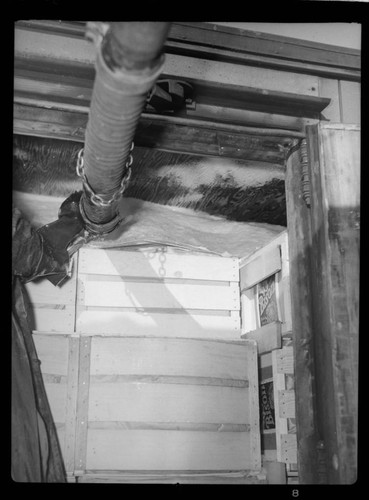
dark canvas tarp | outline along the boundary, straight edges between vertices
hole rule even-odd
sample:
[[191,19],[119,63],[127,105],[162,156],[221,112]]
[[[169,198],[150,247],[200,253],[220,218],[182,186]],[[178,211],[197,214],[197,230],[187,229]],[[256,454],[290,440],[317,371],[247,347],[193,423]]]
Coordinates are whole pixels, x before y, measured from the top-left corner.
[[50,273],[64,273],[66,264],[60,265],[48,250],[44,240],[21,215],[18,209],[13,209],[13,233],[12,264],[13,268],[12,285],[12,345],[11,432],[11,472],[13,480],[17,482],[66,482],[66,476],[58,439],[42,378],[39,361],[32,336],[32,312],[23,283]]

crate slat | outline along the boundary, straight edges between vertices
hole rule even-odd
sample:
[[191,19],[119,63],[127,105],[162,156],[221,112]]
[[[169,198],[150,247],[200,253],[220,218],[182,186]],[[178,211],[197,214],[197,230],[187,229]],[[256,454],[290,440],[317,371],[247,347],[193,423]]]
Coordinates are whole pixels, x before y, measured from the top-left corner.
[[82,278],[84,291],[79,293],[78,300],[79,304],[85,306],[116,307],[157,308],[227,310],[240,310],[239,288],[237,282],[229,286],[224,286],[151,283],[90,281]]
[[212,256],[181,254],[172,253],[165,249],[134,251],[91,249],[85,248],[80,250],[79,271],[84,274],[95,274],[121,276],[125,278],[134,277],[155,278],[159,279],[168,278],[225,281],[239,281],[238,259]]
[[116,335],[143,335],[197,337],[206,337],[239,338],[240,328],[240,315],[224,315],[194,314],[194,312],[185,311],[181,314],[171,314],[162,312],[144,311],[89,310],[78,309],[76,327],[77,332],[89,334]]
[[213,386],[207,385],[198,385],[142,383],[129,382],[125,383],[118,382],[112,383],[90,383],[88,419],[92,421],[177,422],[186,422],[233,423],[237,424],[248,423],[249,403],[249,393],[247,388]]
[[282,418],[295,418],[295,390],[279,390],[279,416]]
[[119,470],[222,470],[227,469],[232,470],[252,469],[252,462],[250,458],[250,437],[248,432],[231,432],[143,430],[109,430],[89,429],[86,465],[86,469]]
[[117,375],[121,374],[138,375],[173,375],[207,377],[248,380],[248,368],[245,360],[246,352],[250,347],[248,341],[223,341],[198,339],[133,337],[93,337],[91,347],[91,358],[90,375]]
[[244,265],[240,269],[240,282],[241,290],[246,290],[272,275],[280,271],[282,266],[281,260],[280,245],[274,245],[276,246],[252,258]]

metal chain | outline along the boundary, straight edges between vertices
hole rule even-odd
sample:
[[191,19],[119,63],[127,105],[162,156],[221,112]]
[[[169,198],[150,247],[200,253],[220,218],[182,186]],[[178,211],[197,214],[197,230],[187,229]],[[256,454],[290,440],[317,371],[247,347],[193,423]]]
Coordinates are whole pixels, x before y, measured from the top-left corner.
[[131,166],[133,162],[133,157],[131,153],[134,147],[134,143],[132,142],[128,159],[126,163],[123,175],[121,182],[120,187],[113,195],[109,200],[104,200],[100,195],[96,194],[90,185],[85,174],[84,169],[84,157],[83,159],[84,147],[79,151],[77,157],[76,172],[78,176],[82,179],[84,187],[88,195],[90,200],[94,205],[106,207],[119,200],[122,195],[127,187],[130,180],[131,175],[132,171]]

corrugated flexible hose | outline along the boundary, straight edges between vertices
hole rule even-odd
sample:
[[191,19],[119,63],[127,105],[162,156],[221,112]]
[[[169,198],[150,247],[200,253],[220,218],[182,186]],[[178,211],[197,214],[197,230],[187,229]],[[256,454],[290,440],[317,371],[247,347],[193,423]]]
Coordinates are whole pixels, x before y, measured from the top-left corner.
[[169,23],[139,23],[113,23],[100,44],[97,47],[96,72],[85,139],[83,158],[83,168],[84,188],[80,203],[80,210],[88,231],[93,234],[104,234],[112,231],[120,223],[119,206],[119,198],[124,187],[122,183],[129,169],[130,155],[135,131],[149,92],[162,71],[164,60],[162,50],[170,25]]

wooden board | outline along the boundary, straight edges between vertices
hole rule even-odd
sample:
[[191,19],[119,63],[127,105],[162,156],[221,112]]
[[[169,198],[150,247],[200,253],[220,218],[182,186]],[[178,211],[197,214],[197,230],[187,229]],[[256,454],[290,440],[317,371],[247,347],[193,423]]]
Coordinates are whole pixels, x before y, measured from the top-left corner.
[[142,375],[148,374],[155,375],[177,375],[199,377],[212,377],[247,380],[248,368],[245,358],[245,353],[247,342],[243,340],[235,341],[174,338],[112,337],[108,338],[100,337],[93,337],[91,348],[91,362],[90,375],[117,375],[121,374]]
[[136,282],[94,281],[90,275],[86,278],[81,275],[78,299],[79,305],[88,306],[131,308],[187,309],[214,310],[240,310],[239,288],[237,283],[226,286],[208,286],[188,284],[138,283]]
[[[316,424],[319,429],[319,438],[324,441],[326,461],[322,466],[317,456],[319,480],[333,483],[352,484],[357,480],[358,366],[360,271],[360,153],[361,139],[360,128],[356,125],[332,124],[320,124],[319,127],[308,127],[309,172],[313,191],[317,195],[312,198],[310,213],[313,241],[310,263],[311,287],[311,314],[314,320],[312,327],[315,357],[314,374],[315,383],[319,389],[316,394]],[[297,397],[296,404],[297,417],[301,409],[301,403]]]
[[253,471],[248,470],[238,471],[198,471],[194,472],[184,471],[154,471],[125,472],[89,471],[73,479],[79,483],[122,483],[145,484],[227,484],[267,484],[265,470]]
[[205,432],[183,431],[157,431],[153,430],[127,431],[89,429],[86,465],[87,469],[124,470],[225,470],[250,469],[250,436],[248,432]]
[[[144,422],[149,428],[156,423],[163,425],[167,422],[179,424],[189,422],[202,424],[215,423],[220,429],[223,425],[234,424],[245,424],[249,406],[248,388],[213,386],[209,384],[204,380],[202,385],[191,385],[191,379],[185,384],[181,383],[177,384],[172,379],[172,383],[156,383],[154,377],[144,382],[134,380],[125,382],[115,381],[110,378],[111,382],[90,380],[89,404],[88,417],[90,423],[111,422],[117,422],[124,428],[124,424],[129,430],[129,423]],[[199,431],[203,428],[200,424]]]
[[234,314],[226,313],[221,315],[216,310],[212,316],[209,311],[185,311],[180,314],[171,314],[170,309],[166,312],[142,311],[107,310],[88,308],[84,310],[80,308],[77,316],[76,327],[78,333],[92,335],[96,334],[103,335],[140,335],[147,336],[151,335],[160,336],[209,338],[229,338],[240,339],[240,317],[237,310]]
[[169,253],[166,247],[139,251],[135,251],[91,249],[82,248],[79,253],[79,272],[86,274],[120,276],[124,278],[140,277],[160,279],[168,278],[200,280],[227,281],[238,281],[238,259],[212,256]]
[[71,333],[74,331],[76,290],[76,274],[74,271],[73,275],[64,282],[61,287],[55,286],[46,279],[37,280],[26,283],[25,287],[31,303],[33,307],[33,329],[40,332],[64,332]]
[[280,349],[282,344],[281,335],[281,323],[277,321],[263,326],[255,330],[247,332],[247,334],[241,335],[241,338],[250,339],[255,340],[257,344],[258,350],[259,355],[264,353],[269,352],[275,349]]
[[250,288],[266,278],[280,271],[281,269],[281,256],[279,247],[276,245],[275,247],[262,252],[258,251],[258,254],[254,258],[250,258],[247,263],[240,268],[240,277],[241,291]]

